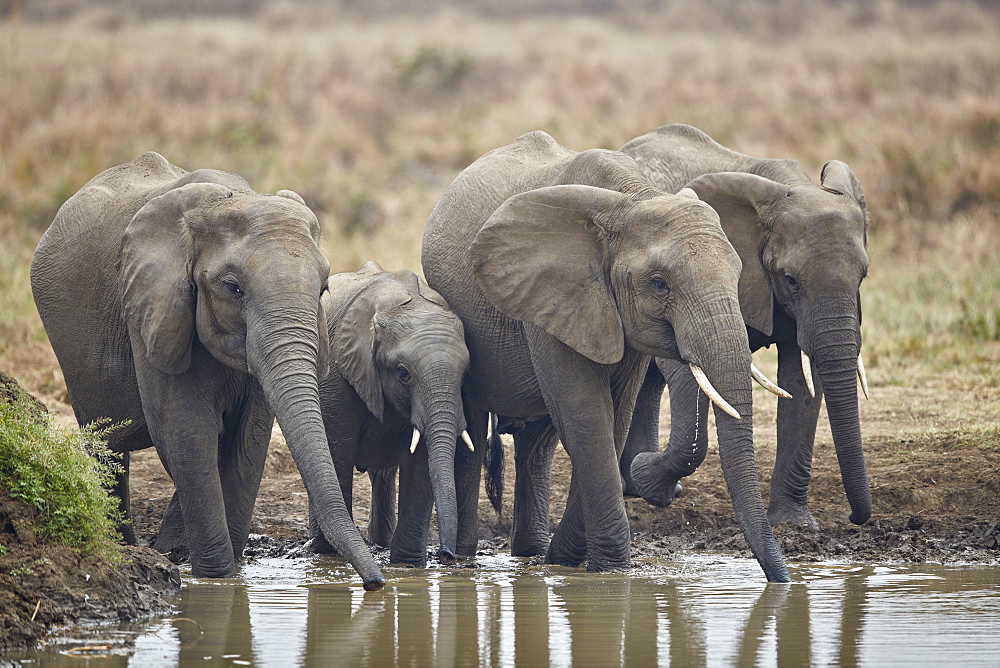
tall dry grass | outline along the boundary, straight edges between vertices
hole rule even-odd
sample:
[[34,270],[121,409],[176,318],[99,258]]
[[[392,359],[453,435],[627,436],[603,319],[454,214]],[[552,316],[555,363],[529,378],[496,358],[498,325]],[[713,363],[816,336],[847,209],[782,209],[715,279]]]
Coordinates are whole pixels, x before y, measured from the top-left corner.
[[240,173],[260,192],[294,188],[320,216],[333,270],[349,270],[372,258],[387,267],[419,269],[419,242],[428,213],[458,171],[481,154],[530,130],[543,129],[570,148],[613,147],[666,122],[686,122],[701,128],[726,145],[754,155],[797,158],[814,177],[831,157],[847,161],[860,176],[869,203],[871,271],[863,289],[865,346],[876,382],[898,382],[905,368],[966,364],[1000,384],[1000,224],[1000,14],[974,2],[873,3],[733,2],[673,2],[655,12],[639,11],[644,3],[602,3],[602,15],[520,13],[497,20],[457,9],[394,17],[390,1],[376,18],[342,2],[340,10],[311,3],[270,4],[255,17],[141,18],[113,2],[58,21],[34,21],[30,12],[0,22],[0,357],[45,337],[30,298],[26,267],[34,244],[64,200],[99,171],[153,149],[185,168],[212,167]]

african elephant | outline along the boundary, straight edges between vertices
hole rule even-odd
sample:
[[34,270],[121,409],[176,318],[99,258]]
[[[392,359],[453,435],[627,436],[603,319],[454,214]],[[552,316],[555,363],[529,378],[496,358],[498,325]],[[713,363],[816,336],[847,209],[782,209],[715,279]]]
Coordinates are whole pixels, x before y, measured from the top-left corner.
[[[458,523],[455,484],[455,455],[459,434],[464,441],[463,448],[473,446],[466,429],[461,390],[469,362],[462,323],[439,294],[410,271],[387,272],[371,261],[357,272],[331,275],[322,304],[327,317],[331,357],[330,374],[319,382],[320,400],[331,452],[347,505],[351,506],[354,467],[367,472],[373,485],[369,539],[390,549],[391,562],[425,565],[431,507],[437,506],[441,561],[453,563],[456,552]],[[310,529],[319,550],[329,549],[315,525]],[[400,472],[399,523],[396,527],[396,471]]]
[[[366,589],[381,589],[385,580],[347,511],[329,452],[319,402],[317,378],[328,366],[329,353],[320,298],[330,267],[317,243],[320,224],[298,195],[285,189],[272,196],[257,194],[237,175],[215,170],[185,171],[152,152],[97,175],[63,205],[39,243],[31,263],[31,283],[36,305],[62,370],[78,422],[83,425],[103,416],[130,425],[111,434],[109,446],[123,455],[124,468],[113,491],[128,514],[128,452],[153,445],[175,484],[195,577],[230,577],[245,546],[275,415],[317,510],[319,523],[361,575]],[[126,527],[126,540],[136,541],[131,527]]]
[[444,296],[464,323],[471,364],[464,398],[474,439],[485,433],[488,412],[524,427],[515,437],[515,461],[519,480],[526,474],[542,480],[532,488],[516,487],[512,553],[542,554],[548,542],[547,529],[518,518],[548,516],[548,466],[558,437],[572,460],[573,472],[565,513],[547,549],[547,560],[560,565],[586,564],[592,572],[623,567],[629,564],[630,535],[617,462],[625,441],[636,396],[651,355],[680,359],[696,367],[717,407],[720,455],[742,531],[769,580],[788,581],[787,570],[766,518],[753,454],[749,349],[738,302],[739,258],[722,232],[716,213],[688,190],[682,197],[655,190],[628,156],[609,150],[570,151],[539,130],[481,157],[454,180],[431,213],[423,238],[422,263],[427,282]]
[[[859,288],[868,270],[865,199],[857,177],[847,165],[836,160],[825,163],[816,187],[795,160],[759,159],[728,150],[697,129],[684,125],[667,125],[626,143],[620,150],[634,158],[643,174],[658,187],[672,192],[687,186],[718,211],[724,231],[743,261],[738,293],[752,351],[776,342],[778,355],[778,384],[793,396],[778,403],[777,452],[770,490],[768,517],[770,523],[789,522],[818,527],[807,506],[814,436],[821,402],[824,395],[853,523],[862,524],[871,516],[871,496],[865,467],[858,409],[857,376],[867,397],[867,384],[860,355],[861,306]],[[695,470],[706,454],[706,402],[684,368],[669,360],[652,365],[639,397],[632,430],[620,463],[627,493],[638,495],[657,505],[667,505],[673,497],[677,480]],[[657,426],[664,377],[670,389],[672,435],[664,452],[658,453]]]

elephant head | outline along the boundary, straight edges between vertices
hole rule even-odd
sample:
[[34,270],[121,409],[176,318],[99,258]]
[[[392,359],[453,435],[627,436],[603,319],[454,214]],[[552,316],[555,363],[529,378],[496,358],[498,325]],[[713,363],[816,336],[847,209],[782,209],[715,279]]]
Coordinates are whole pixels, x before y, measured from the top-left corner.
[[626,346],[643,354],[682,360],[701,373],[705,391],[715,401],[721,462],[742,531],[769,579],[787,581],[788,574],[765,516],[753,453],[750,359],[746,329],[739,309],[738,286],[741,262],[722,230],[717,213],[688,190],[678,196],[645,191],[632,196],[591,186],[565,185],[546,187],[513,196],[500,206],[480,231],[471,246],[476,281],[495,307],[510,317],[535,325],[599,365],[622,361]]
[[[275,196],[261,196],[230,181],[233,188],[220,184],[222,172],[201,170],[188,174],[173,188],[145,203],[132,218],[123,237],[120,258],[119,287],[124,314],[135,349],[143,352],[151,365],[165,374],[182,375],[192,364],[192,354],[209,354],[224,365],[254,376],[277,419],[311,498],[316,500],[320,525],[363,576],[366,589],[382,587],[384,580],[348,514],[328,449],[319,403],[317,378],[328,366],[329,348],[321,299],[330,266],[318,245],[319,223],[297,194],[282,190]],[[199,528],[186,523],[196,575],[203,562],[227,563],[199,549]],[[171,475],[189,465],[179,456],[171,462]],[[186,490],[179,489],[183,509]]]
[[820,187],[811,184],[787,185],[750,173],[722,172],[699,176],[688,185],[719,212],[727,235],[743,261],[739,300],[747,325],[770,337],[776,310],[781,309],[795,320],[797,343],[802,352],[804,377],[809,391],[813,392],[810,359],[814,362],[825,395],[831,427],[853,523],[864,523],[871,515],[871,498],[864,461],[857,403],[857,376],[868,393],[860,356],[861,303],[858,289],[867,271],[865,198],[854,172],[841,161],[829,161],[822,170]]
[[453,562],[456,554],[458,519],[455,480],[455,451],[459,434],[468,443],[461,393],[463,378],[469,366],[469,354],[465,344],[463,325],[442,297],[410,271],[387,273],[371,261],[359,272],[330,277],[331,293],[341,292],[332,284],[339,280],[356,280],[363,275],[365,282],[340,317],[330,320],[330,341],[334,353],[333,362],[379,421],[383,420],[385,411],[393,411],[412,425],[411,455],[422,439],[428,449],[430,483],[437,510],[440,543],[439,558],[446,563]]

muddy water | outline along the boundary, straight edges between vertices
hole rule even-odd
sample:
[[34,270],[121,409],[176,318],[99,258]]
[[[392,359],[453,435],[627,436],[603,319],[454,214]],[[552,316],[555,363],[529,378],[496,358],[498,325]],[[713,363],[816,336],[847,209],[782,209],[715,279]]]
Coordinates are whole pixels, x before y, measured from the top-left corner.
[[1000,572],[999,568],[812,564],[791,565],[792,585],[766,585],[754,561],[697,557],[680,562],[644,564],[628,574],[601,575],[547,566],[531,566],[510,557],[480,557],[476,569],[385,570],[389,582],[382,592],[364,593],[353,572],[326,556],[304,560],[268,559],[244,566],[240,578],[223,581],[187,581],[177,601],[177,616],[137,625],[79,633],[24,659],[44,665],[196,666],[467,665],[645,666],[758,665],[1000,665]]

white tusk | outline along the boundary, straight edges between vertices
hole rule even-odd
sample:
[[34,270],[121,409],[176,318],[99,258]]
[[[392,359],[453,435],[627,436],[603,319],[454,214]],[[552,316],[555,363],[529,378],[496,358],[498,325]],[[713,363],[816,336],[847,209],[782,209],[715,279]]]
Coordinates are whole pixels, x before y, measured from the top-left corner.
[[782,388],[771,381],[751,362],[751,376],[763,387],[774,394],[782,398],[791,399],[792,395]]
[[815,388],[814,386],[810,360],[805,351],[801,351],[801,357],[802,369],[807,389],[811,397],[815,398]]
[[466,430],[462,430],[461,437],[464,442],[467,446],[470,452],[475,452],[474,445],[471,438]]
[[414,427],[413,432],[410,448],[410,452],[411,454],[415,453],[419,440],[420,442],[421,435],[418,429]]
[[692,362],[689,366],[694,377],[700,388],[717,407],[735,419],[740,420],[741,416],[729,403],[725,401],[715,388],[711,384],[703,370]]
[[869,398],[869,392],[866,374],[861,354],[859,352],[857,371],[863,393],[867,401]]

